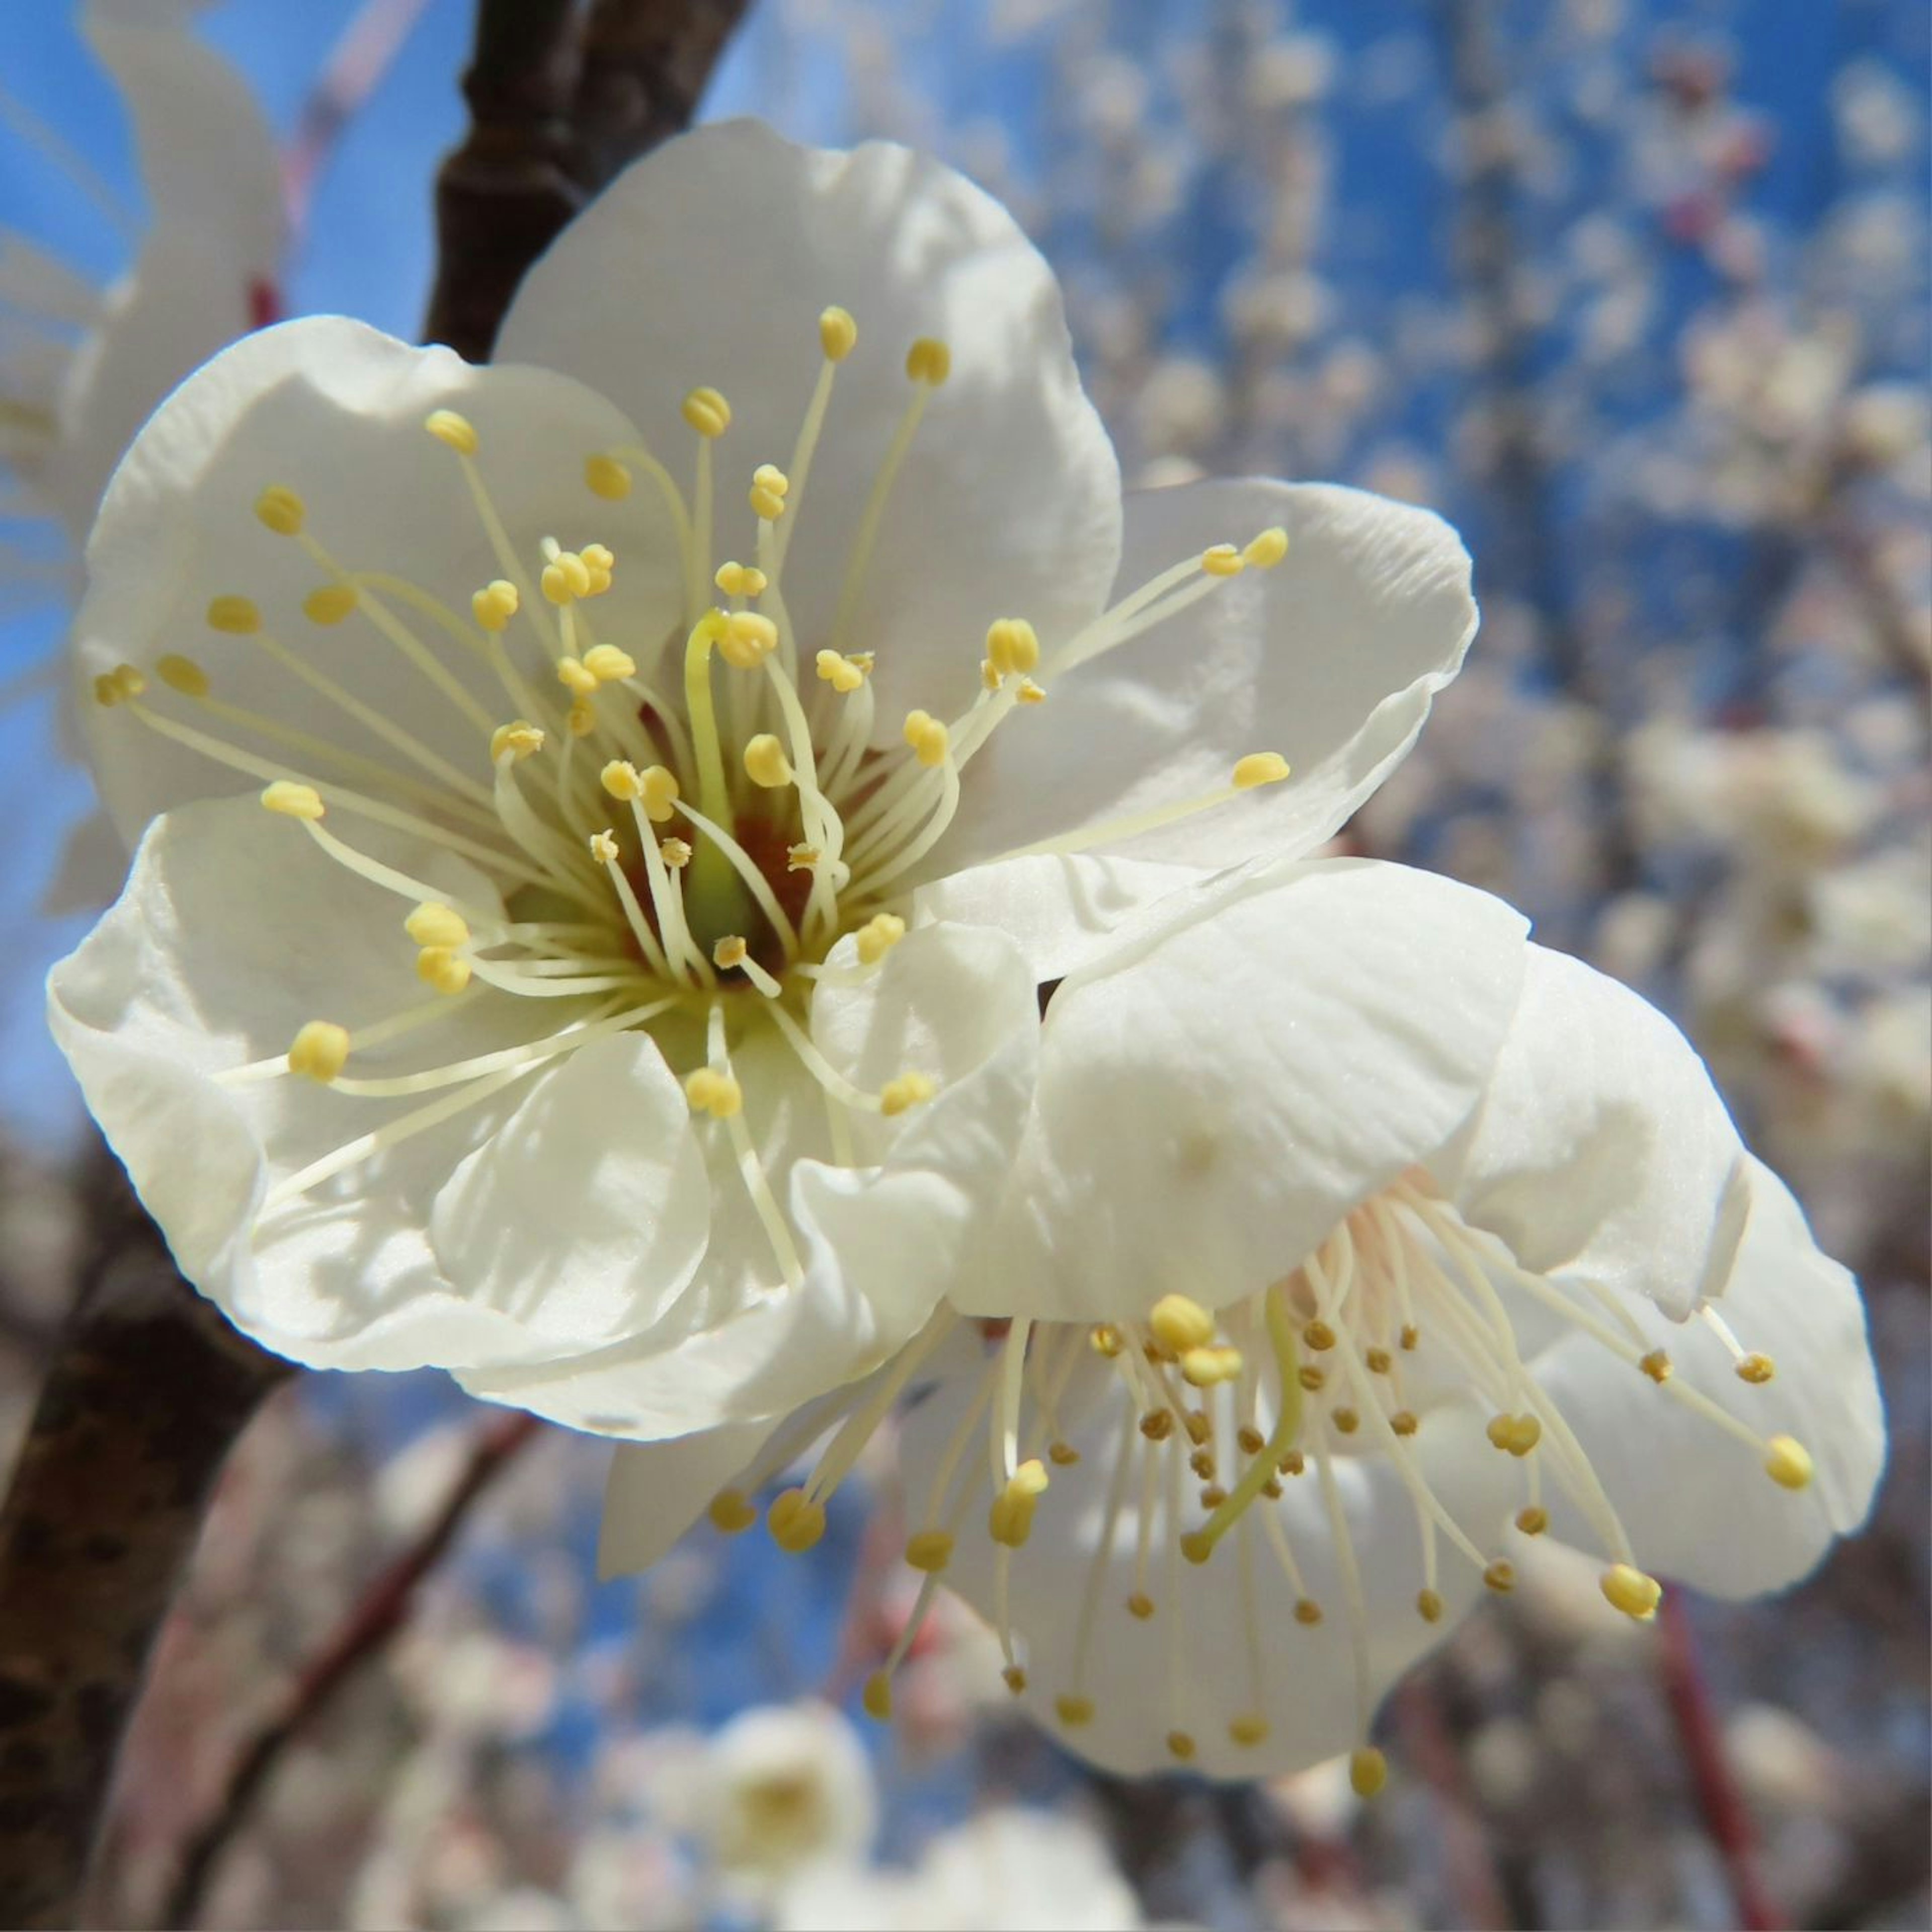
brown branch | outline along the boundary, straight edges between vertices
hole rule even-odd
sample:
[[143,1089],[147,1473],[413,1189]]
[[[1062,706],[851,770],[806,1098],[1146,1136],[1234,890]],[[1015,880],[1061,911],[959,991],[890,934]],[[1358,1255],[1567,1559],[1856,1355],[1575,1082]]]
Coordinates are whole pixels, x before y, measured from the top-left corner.
[[207,1500],[232,1443],[289,1365],[254,1347],[182,1282],[114,1166],[102,1155],[88,1178],[96,1240],[80,1299],[46,1379],[0,1515],[0,1924],[20,1928],[70,1925],[119,1741],[145,1674],[153,1640],[194,1544]]
[[236,1753],[215,1805],[187,1840],[176,1880],[158,1923],[177,1928],[193,1925],[217,1862],[284,1753],[320,1716],[346,1681],[403,1628],[413,1610],[417,1588],[446,1554],[478,1498],[538,1430],[535,1417],[513,1412],[495,1418],[478,1432],[466,1462],[440,1508],[418,1536],[382,1571],[328,1640],[301,1670],[270,1715]]
[[1712,1695],[1702,1677],[1688,1616],[1676,1593],[1667,1592],[1658,1615],[1660,1669],[1664,1693],[1691,1777],[1693,1792],[1704,1828],[1722,1862],[1741,1932],[1776,1932],[1785,1922],[1764,1890],[1756,1865],[1755,1832],[1748,1808],[1731,1771]]

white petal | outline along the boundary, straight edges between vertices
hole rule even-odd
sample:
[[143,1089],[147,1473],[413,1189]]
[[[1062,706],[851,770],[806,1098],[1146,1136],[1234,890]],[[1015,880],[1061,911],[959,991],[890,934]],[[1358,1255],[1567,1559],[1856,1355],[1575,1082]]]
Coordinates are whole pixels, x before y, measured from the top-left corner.
[[1487,1098],[1466,1145],[1431,1164],[1466,1220],[1502,1238],[1525,1267],[1539,1273],[1589,1280],[1620,1294],[1647,1297],[1678,1319],[1706,1295],[1720,1291],[1742,1233],[1745,1204],[1743,1147],[1701,1060],[1674,1024],[1632,991],[1574,958],[1533,945],[1528,950],[1522,1000],[1497,1063]]
[[1119,847],[1134,856],[1219,868],[1258,854],[1294,856],[1310,851],[1340,827],[1406,753],[1424,724],[1434,694],[1456,675],[1477,625],[1468,555],[1453,529],[1430,513],[1345,488],[1251,481],[1212,482],[1130,495],[1118,598],[1216,542],[1244,543],[1270,525],[1289,532],[1288,554],[1272,571],[1248,570],[1148,634],[1052,680],[1046,703],[1008,717],[970,770],[958,820],[936,856],[956,869],[1047,838],[1223,790],[1237,760],[1250,752],[1275,751],[1290,762],[1291,778]]
[[1477,1104],[1517,1000],[1525,922],[1501,901],[1439,878],[1391,865],[1346,860],[1268,868],[1176,894],[1122,937],[1112,953],[1064,982],[1048,1006],[1037,1102],[994,1269],[961,1298],[973,1312],[1136,1319],[1164,1294],[1180,1291],[1214,1306],[1253,1293],[1294,1268],[1352,1207],[1438,1149]]
[[754,1424],[718,1428],[659,1442],[620,1444],[615,1450],[606,1485],[597,1556],[597,1573],[599,1581],[646,1570],[673,1546],[704,1512],[712,1498],[752,1461],[771,1432],[770,1424]]
[[[1858,1289],[1850,1273],[1816,1248],[1796,1202],[1769,1168],[1749,1162],[1750,1214],[1735,1267],[1718,1306],[1744,1347],[1773,1358],[1777,1378],[1761,1386],[1741,1381],[1718,1340],[1696,1318],[1678,1326],[1640,1303],[1636,1316],[1653,1342],[1670,1352],[1676,1379],[1702,1390],[1756,1432],[1794,1436],[1811,1454],[1816,1474],[1808,1490],[1792,1493],[1768,1479],[1761,1454],[1694,1414],[1586,1337],[1575,1336],[1546,1352],[1533,1365],[1537,1378],[1557,1401],[1623,1518],[1642,1565],[1660,1574],[1721,1595],[1744,1597],[1782,1587],[1815,1568],[1835,1536],[1850,1534],[1864,1522],[1885,1458],[1886,1428]],[[1553,1510],[1559,1530],[1593,1549],[1580,1525]]]
[[757,465],[788,466],[822,360],[816,324],[821,310],[837,304],[856,319],[859,346],[842,365],[782,576],[786,602],[807,650],[827,644],[847,560],[881,460],[911,394],[903,362],[915,338],[943,338],[952,352],[950,378],[934,395],[892,496],[845,648],[875,650],[880,734],[891,736],[914,705],[946,714],[974,696],[986,626],[998,616],[1026,616],[1045,637],[1079,625],[1101,606],[1119,558],[1119,482],[1112,448],[1079,383],[1052,271],[1004,208],[958,174],[908,149],[875,142],[847,154],[798,148],[758,122],[712,125],[664,144],[599,196],[525,278],[502,327],[500,355],[565,370],[603,389],[635,418],[652,449],[682,478],[692,474],[693,436],[678,413],[684,394],[700,384],[722,390],[734,415],[718,447],[720,556],[751,559],[754,527],[745,494]]
[[[267,630],[464,772],[488,780],[488,734],[358,614],[323,630],[302,614],[303,598],[331,580],[296,541],[263,528],[253,508],[267,486],[293,488],[307,501],[307,528],[348,571],[386,571],[409,579],[467,618],[472,592],[506,572],[489,543],[454,453],[424,432],[424,418],[445,406],[468,416],[482,440],[476,460],[526,572],[536,574],[544,535],[572,545],[602,540],[616,554],[616,585],[593,608],[602,634],[655,646],[677,616],[676,551],[660,506],[642,488],[620,505],[598,500],[584,483],[585,458],[634,438],[623,417],[591,392],[547,370],[470,366],[444,350],[419,350],[342,318],[313,318],[262,332],[231,347],[174,392],[116,471],[88,547],[89,591],[76,620],[78,683],[124,660],[147,669],[162,653],[186,652],[209,672],[217,698],[244,704],[422,777],[421,772],[278,664],[250,638],[217,634],[205,622],[211,598],[236,593],[257,604]],[[150,815],[180,800],[259,784],[154,737],[130,716],[84,702],[85,722],[106,806],[130,843]],[[392,604],[490,718],[501,722],[519,710],[476,650],[446,638],[418,614]],[[522,617],[504,639],[512,659],[540,692],[555,689],[549,651]],[[194,706],[150,686],[153,704],[193,722]]]

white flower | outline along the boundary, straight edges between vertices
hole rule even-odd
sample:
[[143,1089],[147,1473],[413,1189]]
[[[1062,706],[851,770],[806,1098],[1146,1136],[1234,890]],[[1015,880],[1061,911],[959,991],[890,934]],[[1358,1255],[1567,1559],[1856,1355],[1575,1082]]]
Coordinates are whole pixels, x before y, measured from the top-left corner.
[[[1549,1534],[1596,1554],[1609,1604],[1640,1621],[1654,1612],[1657,1572],[1723,1594],[1754,1594],[1793,1581],[1865,1515],[1883,1456],[1883,1426],[1856,1285],[1814,1246],[1799,1209],[1774,1176],[1744,1153],[1699,1060],[1672,1026],[1630,992],[1569,958],[1526,944],[1521,919],[1487,895],[1388,864],[1330,861],[1235,874],[1171,899],[1057,991],[1046,1026],[1036,1105],[993,1259],[956,1298],[968,1314],[1013,1318],[984,1361],[955,1365],[905,1426],[910,1560],[965,1594],[1002,1633],[1012,1685],[1081,1753],[1128,1773],[1179,1760],[1221,1777],[1293,1769],[1352,1746],[1358,1789],[1376,1789],[1385,1772],[1368,1730],[1382,1692],[1486,1592],[1509,1591],[1522,1539]],[[991,1430],[991,1534],[963,1521],[986,1482],[956,1480],[967,1444]]]
[[866,1748],[851,1724],[830,1706],[807,1702],[791,1707],[758,1706],[742,1712],[716,1732],[694,1771],[692,1802],[694,1827],[721,1870],[773,1882],[818,1860],[862,1859],[870,1849],[878,1825],[878,1794]]
[[[1228,483],[1120,501],[1113,453],[1078,385],[1052,277],[1002,209],[958,176],[897,147],[811,153],[747,122],[668,143],[599,199],[525,281],[488,370],[334,319],[263,331],[192,377],[158,412],[116,476],[92,538],[77,652],[100,790],[139,856],[122,902],[51,981],[52,1023],[94,1111],[190,1278],[267,1346],[321,1366],[450,1368],[472,1390],[588,1429],[672,1443],[678,1528],[788,1414],[920,1336],[988,1221],[1030,1092],[1040,982],[1067,971],[1145,898],[1252,853],[1326,836],[1406,748],[1474,628],[1466,554],[1437,519],[1347,490]],[[823,1518],[794,1503],[788,1538],[803,1547]]]

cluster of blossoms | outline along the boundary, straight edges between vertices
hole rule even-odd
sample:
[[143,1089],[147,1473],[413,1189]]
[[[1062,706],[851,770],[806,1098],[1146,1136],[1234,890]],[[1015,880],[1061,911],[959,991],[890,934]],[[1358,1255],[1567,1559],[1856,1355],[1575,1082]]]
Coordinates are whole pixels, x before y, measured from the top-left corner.
[[[1666,1574],[1735,1593],[1789,1581],[1865,1513],[1883,1442],[1857,1289],[1738,1138],[1698,1059],[1669,1023],[1615,982],[1538,946],[1501,900],[1404,866],[1312,856],[1404,755],[1475,631],[1466,554],[1438,518],[1353,490],[1250,480],[1129,494],[1076,374],[1052,274],[1004,210],[959,176],[898,147],[814,153],[735,123],[670,143],[602,196],[529,276],[488,370],[328,319],[262,332],[195,375],[158,411],[116,475],[94,533],[75,650],[104,802],[137,851],[122,899],[50,981],[51,1022],[98,1117],[190,1279],[266,1346],[322,1366],[446,1369],[476,1394],[616,1438],[604,1567],[649,1563],[704,1513],[728,1532],[814,1443],[809,1473],[770,1502],[770,1534],[803,1552],[873,1433],[903,1406],[907,1563],[986,1613],[1015,1693],[1098,1762],[1246,1776],[1350,1749],[1358,1790],[1386,1775],[1369,1730],[1384,1688],[1545,1534],[1596,1551],[1615,1611],[1648,1618]],[[864,1699],[882,1717],[917,1613]]]

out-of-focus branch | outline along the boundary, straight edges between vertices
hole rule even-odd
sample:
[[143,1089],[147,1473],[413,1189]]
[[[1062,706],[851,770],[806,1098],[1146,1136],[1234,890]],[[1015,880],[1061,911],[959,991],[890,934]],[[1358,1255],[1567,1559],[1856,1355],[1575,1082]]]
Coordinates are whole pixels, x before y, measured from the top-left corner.
[[209,1817],[189,1838],[159,1923],[176,1928],[193,1925],[219,1856],[248,1815],[252,1804],[286,1750],[319,1718],[347,1679],[382,1648],[409,1619],[419,1586],[446,1554],[478,1498],[538,1430],[536,1418],[512,1412],[496,1418],[482,1428],[442,1506],[412,1542],[385,1568],[282,1695],[272,1714],[238,1751]]
[[248,1342],[182,1282],[114,1165],[103,1154],[87,1178],[94,1241],[80,1298],[44,1384],[0,1516],[0,1924],[16,1927],[70,1926],[120,1738],[144,1676],[152,1642],[194,1544],[208,1496],[233,1441],[289,1365]]

